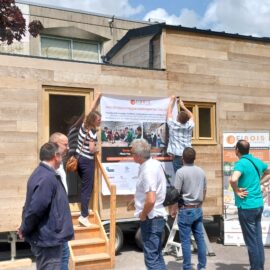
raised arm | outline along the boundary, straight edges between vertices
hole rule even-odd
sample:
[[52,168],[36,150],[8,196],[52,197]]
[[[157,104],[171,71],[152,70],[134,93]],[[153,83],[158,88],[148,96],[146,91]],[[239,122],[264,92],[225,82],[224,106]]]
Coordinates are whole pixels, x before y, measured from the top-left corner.
[[172,118],[172,116],[173,108],[175,104],[176,98],[175,96],[171,96],[171,98],[168,105],[167,112],[167,119]]
[[183,101],[181,99],[180,102],[180,107],[188,114],[189,118],[190,119],[194,120],[194,117],[192,112],[186,108]]
[[97,107],[100,101],[100,99],[102,95],[101,93],[98,93],[93,102],[91,105],[91,106],[88,113],[92,112],[92,111],[96,110]]

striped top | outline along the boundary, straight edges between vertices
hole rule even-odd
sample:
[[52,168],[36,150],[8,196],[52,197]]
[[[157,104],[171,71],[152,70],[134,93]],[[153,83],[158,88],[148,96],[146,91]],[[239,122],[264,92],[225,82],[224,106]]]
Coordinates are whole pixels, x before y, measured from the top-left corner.
[[79,129],[80,128],[74,127],[70,129],[67,136],[68,137],[69,151],[69,156],[74,155],[76,152],[77,147],[78,143],[78,139]]
[[167,151],[168,154],[174,154],[172,155],[182,156],[183,150],[187,147],[191,147],[192,136],[192,132],[194,127],[194,120],[190,119],[184,124],[182,124],[169,118],[167,122],[169,129],[169,141]]
[[[88,134],[87,131],[84,126],[84,123],[79,130],[78,139],[78,143],[76,151],[78,154],[86,158],[90,159],[94,159],[94,153],[91,153],[89,149],[89,142],[92,141],[97,142],[97,135],[95,130],[93,129],[89,130]],[[81,145],[82,146],[82,150],[81,147]],[[86,137],[86,139],[84,138]],[[84,142],[84,144],[82,143]],[[85,142],[84,140],[85,139]],[[82,145],[83,144],[83,147]]]

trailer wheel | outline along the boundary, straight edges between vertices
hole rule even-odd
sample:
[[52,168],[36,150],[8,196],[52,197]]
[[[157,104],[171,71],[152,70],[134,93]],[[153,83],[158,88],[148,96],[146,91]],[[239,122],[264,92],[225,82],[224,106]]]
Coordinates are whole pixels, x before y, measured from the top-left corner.
[[[139,249],[143,250],[143,243],[141,234],[141,230],[140,227],[139,227],[136,232],[135,236],[135,240],[136,244],[137,245]],[[170,233],[170,226],[166,222],[163,233],[162,234],[162,246],[164,246],[166,244],[168,237]]]
[[[118,254],[122,248],[123,247],[123,243],[124,239],[123,233],[120,227],[116,225],[116,229],[115,244],[115,254]],[[110,237],[110,224],[106,224],[104,227],[106,233],[108,238]]]

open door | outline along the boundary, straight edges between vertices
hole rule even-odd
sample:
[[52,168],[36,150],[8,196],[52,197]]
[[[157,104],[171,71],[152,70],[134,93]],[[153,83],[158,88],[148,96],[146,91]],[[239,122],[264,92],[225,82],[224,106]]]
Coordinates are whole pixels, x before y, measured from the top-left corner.
[[[69,129],[74,123],[83,113],[87,113],[90,106],[90,101],[93,96],[93,90],[91,89],[65,88],[51,87],[44,87],[44,93],[43,124],[42,126],[43,130],[41,143],[48,141],[50,135],[56,132],[60,132],[66,135],[68,134]],[[68,173],[67,176],[69,202],[78,202],[79,198],[81,185],[81,181],[78,175],[73,173]]]

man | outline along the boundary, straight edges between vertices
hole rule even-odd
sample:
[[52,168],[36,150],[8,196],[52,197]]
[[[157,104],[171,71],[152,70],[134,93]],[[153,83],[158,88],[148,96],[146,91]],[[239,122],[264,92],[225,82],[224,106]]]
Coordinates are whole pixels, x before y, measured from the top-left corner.
[[[64,134],[57,132],[51,135],[49,139],[49,142],[56,143],[58,146],[59,152],[62,158],[66,156],[69,149],[68,144],[68,139]],[[70,254],[68,243],[67,241],[63,243],[62,260],[61,266],[61,270],[68,270],[68,266]],[[60,177],[67,194],[68,194],[68,187],[66,177],[66,173],[64,169],[63,162],[61,162],[60,166],[56,171],[56,172]]]
[[180,106],[182,109],[178,115],[177,120],[173,120],[173,109],[176,101],[176,97],[172,96],[168,105],[167,112],[167,122],[169,130],[169,140],[168,144],[167,153],[173,157],[173,167],[175,172],[183,166],[182,155],[184,149],[191,146],[192,136],[192,131],[194,127],[194,121],[192,112],[188,110],[185,106],[183,101],[180,101]]
[[37,270],[60,270],[61,264],[63,243],[72,239],[74,234],[70,211],[67,196],[59,175],[55,172],[59,167],[62,161],[58,145],[54,143],[45,143],[40,150],[40,164],[34,171],[30,177],[27,184],[27,190],[26,199],[23,211],[22,220],[22,224],[18,230],[18,234],[20,238],[24,237],[26,241],[30,243],[32,251],[36,258]]
[[133,135],[131,130],[127,127],[126,127],[124,131],[125,132],[125,136],[124,141],[128,143],[128,147],[130,145],[133,139]]
[[236,145],[235,150],[235,154],[239,159],[235,164],[233,173],[231,178],[230,183],[235,194],[235,203],[238,209],[238,216],[244,239],[246,246],[247,246],[251,270],[260,270],[264,269],[264,263],[265,259],[264,254],[264,249],[262,239],[261,218],[263,210],[263,200],[260,183],[260,178],[263,173],[267,174],[267,165],[258,159],[249,154],[250,144],[245,140],[239,140]]
[[[64,134],[57,132],[51,135],[49,139],[49,142],[55,143],[57,144],[59,148],[59,152],[62,157],[62,159],[65,158],[69,149],[68,142],[68,138]],[[60,166],[56,171],[61,177],[62,182],[67,193],[68,195],[68,187],[66,177],[66,173],[64,169],[63,162],[61,162]]]
[[164,229],[167,213],[163,205],[166,193],[166,179],[160,162],[151,158],[150,157],[150,151],[151,147],[145,139],[135,139],[132,143],[131,153],[135,162],[140,164],[138,179],[134,200],[135,200],[135,216],[140,218],[141,223],[140,224],[141,232],[142,236],[145,262],[147,269],[164,270],[166,269],[165,263],[162,254],[162,233]]
[[[181,243],[183,255],[183,270],[188,270],[192,269],[191,264],[191,247],[190,242],[191,232],[193,233],[198,249],[198,260],[197,269],[199,270],[206,269],[206,247],[203,232],[203,219],[202,204],[205,198],[207,182],[204,171],[199,167],[194,165],[194,161],[196,157],[196,153],[194,149],[190,147],[186,147],[183,152],[183,167],[177,171],[175,181],[175,188],[179,190],[180,197],[179,206],[178,219],[179,235]],[[172,209],[171,215],[175,217],[176,211],[175,205]]]

